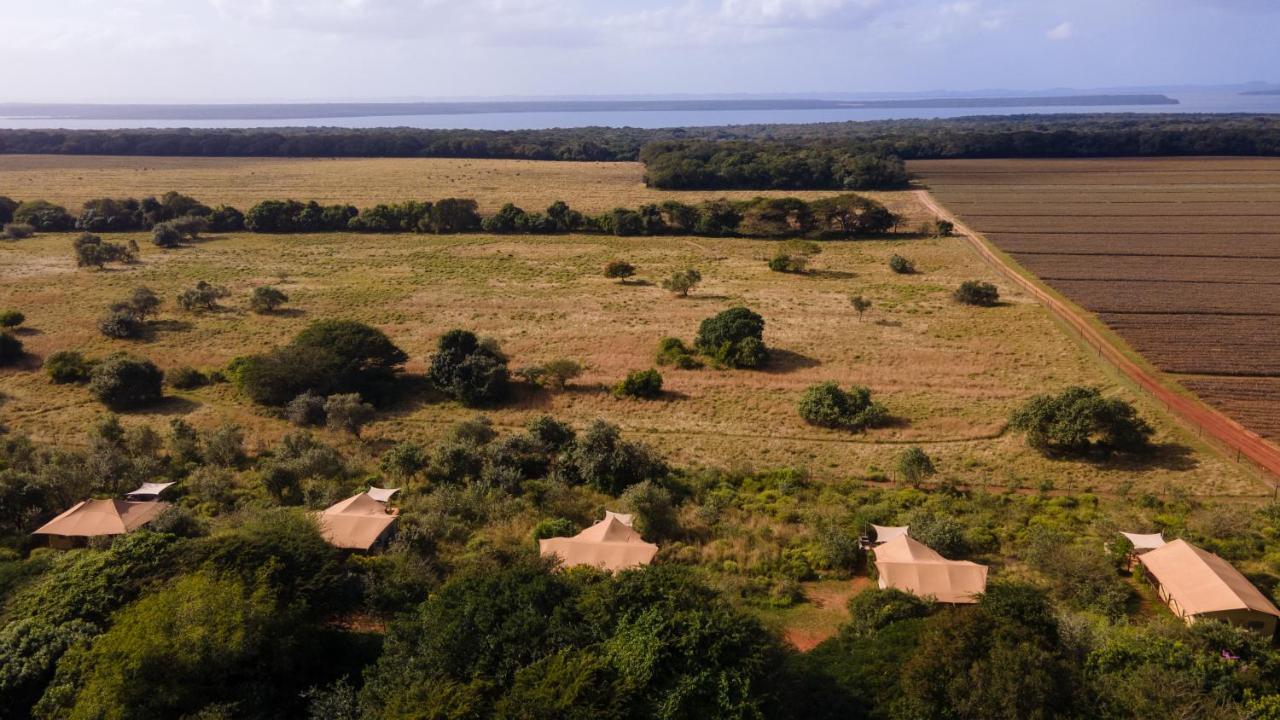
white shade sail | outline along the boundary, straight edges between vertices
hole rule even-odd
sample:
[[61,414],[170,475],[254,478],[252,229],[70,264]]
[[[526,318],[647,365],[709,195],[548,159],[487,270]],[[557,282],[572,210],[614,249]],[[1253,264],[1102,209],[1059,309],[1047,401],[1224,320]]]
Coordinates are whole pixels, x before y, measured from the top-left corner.
[[1127,538],[1133,546],[1134,550],[1139,552],[1156,549],[1164,546],[1166,542],[1161,533],[1151,534],[1142,534],[1125,532],[1121,531],[1120,534]]
[[378,488],[370,486],[366,493],[370,497],[379,502],[388,502],[392,496],[399,492],[400,488]]
[[174,482],[156,483],[146,482],[136,489],[126,494],[127,497],[136,496],[158,496],[165,490],[177,483]]
[[908,535],[909,526],[880,526],[873,524],[871,526],[875,532],[875,542],[880,543],[885,543],[900,537],[904,537]]

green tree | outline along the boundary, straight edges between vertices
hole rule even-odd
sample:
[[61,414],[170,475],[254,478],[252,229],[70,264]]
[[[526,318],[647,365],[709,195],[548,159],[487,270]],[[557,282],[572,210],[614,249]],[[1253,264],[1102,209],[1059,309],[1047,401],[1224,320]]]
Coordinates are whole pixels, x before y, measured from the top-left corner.
[[999,298],[999,292],[995,285],[981,281],[969,280],[963,282],[953,294],[954,299],[962,304],[985,307],[992,307],[998,304]]
[[324,405],[327,426],[331,429],[347,432],[354,436],[358,437],[363,427],[375,418],[376,412],[372,405],[364,402],[358,393],[332,395],[327,398]]
[[882,424],[887,417],[887,410],[880,404],[872,401],[870,392],[866,387],[854,386],[846,392],[834,382],[825,382],[811,386],[806,390],[799,403],[799,414],[808,423],[819,426],[859,431]]
[[635,267],[631,264],[625,261],[618,259],[610,261],[606,264],[604,274],[606,278],[615,279],[619,279],[621,283],[626,284],[627,280],[635,274]]
[[662,282],[662,288],[686,298],[690,292],[701,282],[702,278],[700,272],[695,269],[690,268],[673,273],[671,277]]
[[633,527],[648,540],[657,542],[674,537],[679,529],[676,507],[671,494],[668,490],[652,480],[644,480],[627,488],[620,497],[622,507],[633,514]]
[[44,363],[44,368],[51,381],[57,384],[78,383],[88,382],[92,365],[79,351],[59,351],[48,356]]
[[483,343],[470,331],[456,329],[448,332],[439,339],[436,353],[431,356],[428,376],[437,388],[467,406],[487,405],[503,400],[507,396],[509,375],[506,358],[491,345]]
[[910,446],[899,454],[895,461],[895,467],[901,479],[914,487],[935,474],[936,470],[930,457],[918,446]]
[[261,286],[254,288],[250,298],[250,309],[257,313],[265,314],[274,312],[289,300],[288,296],[277,288],[270,286]]
[[861,295],[854,295],[849,298],[851,305],[857,313],[861,323],[864,313],[872,307],[872,302]]
[[767,358],[767,350],[763,343],[764,319],[758,314],[744,307],[734,307],[702,321],[695,339],[695,346],[702,353],[729,367],[740,368],[755,368],[761,366]]
[[897,254],[891,256],[888,264],[891,271],[897,274],[913,274],[917,271],[913,262],[906,258]]
[[94,366],[91,372],[89,387],[91,394],[106,406],[113,409],[129,409],[156,403],[162,398],[164,373],[148,360],[135,358],[123,353],[118,353],[110,356]]
[[1142,452],[1148,449],[1154,430],[1137,412],[1131,404],[1118,398],[1105,398],[1099,389],[1073,386],[1056,395],[1035,395],[1020,407],[1010,416],[1010,427],[1025,433],[1029,444],[1047,453],[1077,456],[1096,454],[1106,456],[1117,452],[1130,453]]
[[14,328],[22,325],[26,318],[24,314],[15,310],[4,310],[0,312],[0,328]]
[[615,385],[612,391],[616,397],[624,397],[648,399],[654,399],[661,396],[663,381],[661,374],[654,369],[632,371],[621,381]]
[[566,453],[566,470],[571,480],[589,485],[603,492],[616,496],[630,486],[647,479],[665,478],[669,471],[665,463],[647,446],[623,440],[618,427],[597,419],[584,431],[578,435]]

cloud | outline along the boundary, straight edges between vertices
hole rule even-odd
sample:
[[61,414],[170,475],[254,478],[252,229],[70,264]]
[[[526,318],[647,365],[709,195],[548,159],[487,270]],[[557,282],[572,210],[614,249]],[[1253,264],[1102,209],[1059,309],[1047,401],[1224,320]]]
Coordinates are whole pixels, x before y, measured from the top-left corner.
[[1075,33],[1074,23],[1068,21],[1064,21],[1052,28],[1046,33],[1046,37],[1051,40],[1058,41],[1063,41],[1071,39]]

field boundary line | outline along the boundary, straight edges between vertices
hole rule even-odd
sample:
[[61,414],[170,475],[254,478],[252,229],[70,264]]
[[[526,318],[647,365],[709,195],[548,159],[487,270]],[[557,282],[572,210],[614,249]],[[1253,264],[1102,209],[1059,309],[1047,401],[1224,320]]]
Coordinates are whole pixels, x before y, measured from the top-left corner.
[[1161,378],[1158,370],[1150,370],[1131,357],[1109,330],[1104,333],[1087,319],[1083,311],[1042,284],[1028,271],[1023,268],[935,200],[927,190],[916,190],[922,203],[939,217],[951,221],[956,229],[985,260],[1025,291],[1029,293],[1074,331],[1105,360],[1163,405],[1184,424],[1202,436],[1208,436],[1235,453],[1237,461],[1244,457],[1271,476],[1274,482],[1280,479],[1280,449],[1181,388],[1173,389]]

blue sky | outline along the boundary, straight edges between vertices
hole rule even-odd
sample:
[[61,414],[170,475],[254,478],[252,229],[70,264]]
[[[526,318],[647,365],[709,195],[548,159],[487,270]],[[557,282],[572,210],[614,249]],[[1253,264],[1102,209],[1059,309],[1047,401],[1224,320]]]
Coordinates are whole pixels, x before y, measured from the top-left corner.
[[3,0],[0,15],[4,19],[7,71],[0,101],[220,101],[413,98],[522,95],[827,92],[961,90],[1280,81],[1280,0],[76,0]]

